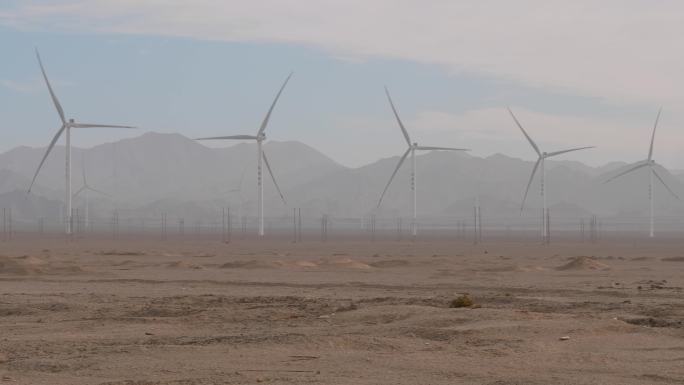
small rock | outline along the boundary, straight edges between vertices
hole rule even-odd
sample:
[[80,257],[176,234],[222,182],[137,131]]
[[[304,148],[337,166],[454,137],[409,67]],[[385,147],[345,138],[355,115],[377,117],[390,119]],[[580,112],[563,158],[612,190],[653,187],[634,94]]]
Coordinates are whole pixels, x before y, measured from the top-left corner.
[[153,333],[149,332],[145,332],[145,335],[152,336],[150,335],[155,335]]
[[317,318],[324,319],[329,319],[330,317],[330,315],[322,315]]
[[566,341],[570,339],[570,337],[568,336],[562,336],[564,337],[560,337],[561,342],[562,341]]

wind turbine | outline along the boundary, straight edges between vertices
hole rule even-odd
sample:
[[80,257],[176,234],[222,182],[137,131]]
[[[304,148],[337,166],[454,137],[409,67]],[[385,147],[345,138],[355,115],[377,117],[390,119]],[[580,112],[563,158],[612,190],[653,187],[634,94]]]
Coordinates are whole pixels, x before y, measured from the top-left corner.
[[677,194],[669,187],[661,176],[656,172],[656,167],[664,168],[664,167],[656,163],[653,159],[654,140],[657,126],[659,121],[662,110],[662,107],[658,112],[654,125],[647,159],[639,162],[622,172],[621,172],[605,181],[604,183],[607,183],[622,176],[642,168],[647,167],[649,170],[649,190],[650,212],[650,231],[649,236],[654,238],[654,194],[653,177],[654,175],[672,195],[679,200],[681,200]]
[[400,128],[407,143],[408,147],[405,153],[403,154],[382,193],[377,206],[379,209],[385,194],[397,173],[409,154],[411,154],[411,161],[412,165],[411,172],[411,184],[413,207],[412,235],[414,238],[417,234],[417,228],[416,224],[417,216],[416,174],[416,166],[415,153],[417,150],[426,151],[436,150],[443,151],[469,151],[469,149],[442,147],[420,146],[415,142],[412,143],[410,137],[397,112],[387,87],[385,87],[385,92],[395,117]]
[[277,183],[266,155],[262,147],[263,143],[266,139],[265,130],[270,119],[271,114],[285,87],[293,74],[291,72],[287,77],[279,90],[262,123],[256,135],[238,135],[214,137],[198,138],[195,140],[255,140],[257,144],[257,170],[258,200],[258,207],[259,227],[258,232],[259,236],[264,236],[264,220],[263,197],[262,162],[264,163],[279,194],[284,203],[286,203],[285,199]]
[[82,187],[73,194],[73,198],[77,198],[81,193],[85,193],[85,227],[87,231],[89,228],[89,193],[92,192],[103,195],[107,197],[111,196],[90,186],[87,181],[85,165],[85,159],[82,155],[82,171],[83,183]]
[[65,218],[66,226],[65,230],[67,234],[72,234],[72,204],[71,181],[71,128],[136,128],[131,126],[110,125],[102,124],[79,123],[72,119],[66,119],[64,111],[50,84],[41,60],[38,50],[36,48],[36,56],[53,103],[60,117],[62,124],[50,143],[33,177],[28,193],[30,193],[33,185],[46,159],[60,137],[66,131],[66,144],[65,148],[66,158],[66,172],[65,177],[66,193],[65,197],[66,203],[66,209]]
[[242,193],[242,187],[246,170],[246,168],[244,168],[242,173],[237,187],[229,190],[228,191],[229,194],[237,194],[237,195],[239,199],[239,213],[237,213],[241,216],[242,215],[243,203],[244,199]]
[[533,168],[521,205],[521,213],[524,208],[525,201],[537,170],[541,165],[540,191],[543,203],[542,228],[542,237],[546,240],[549,234],[549,231],[547,217],[547,203],[545,182],[546,176],[546,172],[545,163],[546,159],[570,152],[593,148],[595,146],[590,146],[574,148],[552,152],[541,152],[537,145],[526,132],[515,116],[510,108],[507,109],[513,119],[537,154],[538,158]]

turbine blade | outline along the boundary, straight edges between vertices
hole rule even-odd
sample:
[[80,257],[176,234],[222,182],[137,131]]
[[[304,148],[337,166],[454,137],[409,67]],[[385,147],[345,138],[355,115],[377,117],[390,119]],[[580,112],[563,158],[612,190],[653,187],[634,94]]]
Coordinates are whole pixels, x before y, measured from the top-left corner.
[[587,149],[595,148],[595,146],[586,146],[584,147],[574,148],[566,150],[564,150],[553,152],[547,154],[546,157],[550,157],[555,156],[566,153],[576,151]]
[[85,185],[83,186],[72,195],[73,198],[76,198],[81,192],[85,191],[87,187]]
[[278,185],[270,165],[266,156],[265,151],[262,151],[262,156],[265,164],[274,184],[284,204],[287,205],[287,203],[281,190]]
[[651,170],[657,178],[662,184],[676,199],[681,200],[679,196],[669,187],[660,175],[656,172],[654,168],[651,168]]
[[78,128],[117,128],[132,129],[136,129],[138,128],[133,126],[117,125],[100,124],[80,123],[73,123],[72,122],[71,127]]
[[388,189],[398,171],[405,160],[409,154],[411,150],[411,148],[409,148],[403,155],[400,159],[396,167],[389,180],[382,193],[377,206],[379,208],[386,192]]
[[55,145],[55,144],[63,132],[66,128],[66,125],[62,125],[62,126],[53,138],[48,147],[34,175],[31,183],[27,192],[28,193],[30,193],[33,185],[47,157]]
[[286,79],[277,94],[263,121],[258,131],[257,136],[262,134],[265,130],[267,126],[270,119],[270,117],[275,106],[285,87],[294,73],[291,72]]
[[104,196],[111,198],[111,195],[96,189],[89,186],[84,187],[89,190]]
[[648,161],[652,160],[654,141],[656,130],[659,120],[662,110],[662,106],[659,110],[655,121],[650,145],[649,150]]
[[441,147],[423,146],[419,146],[415,148],[418,150],[425,150],[450,151],[470,151],[470,149],[458,148]]
[[646,162],[642,162],[630,168],[610,178],[603,182],[604,184],[616,179],[622,176],[627,174],[644,167],[649,166],[650,163]]
[[542,160],[542,159],[541,155],[536,162],[534,166],[529,180],[527,185],[521,205],[521,212],[523,211],[525,202],[530,188],[537,170]]
[[397,111],[393,103],[392,99],[388,90],[385,86],[385,90],[387,97],[392,109],[396,119],[401,129],[407,143],[410,147],[412,145],[411,142],[409,135],[399,116]]
[[513,113],[511,109],[507,107],[508,111],[513,119],[535,151],[539,156],[542,156],[541,152],[536,144],[527,133],[522,126]]
[[37,48],[35,51],[41,70],[43,76],[49,91],[51,98],[63,124],[66,125],[66,120],[65,116],[64,111],[57,97],[54,92],[46,74],[40,55]]
[[201,138],[197,138],[194,140],[256,140],[257,138],[256,136],[250,135],[234,135],[232,136],[208,137]]

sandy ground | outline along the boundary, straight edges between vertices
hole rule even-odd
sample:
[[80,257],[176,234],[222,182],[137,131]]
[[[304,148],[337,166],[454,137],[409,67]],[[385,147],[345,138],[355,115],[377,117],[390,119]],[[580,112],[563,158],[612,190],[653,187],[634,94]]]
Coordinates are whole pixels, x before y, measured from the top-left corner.
[[[228,245],[216,241],[94,240],[22,239],[0,244],[0,384],[302,384],[684,384],[684,240],[661,243],[629,241],[555,244],[547,247],[531,243],[491,242],[476,246],[466,242],[310,242],[306,243],[238,241]],[[467,292],[476,306],[450,309],[450,301]]]

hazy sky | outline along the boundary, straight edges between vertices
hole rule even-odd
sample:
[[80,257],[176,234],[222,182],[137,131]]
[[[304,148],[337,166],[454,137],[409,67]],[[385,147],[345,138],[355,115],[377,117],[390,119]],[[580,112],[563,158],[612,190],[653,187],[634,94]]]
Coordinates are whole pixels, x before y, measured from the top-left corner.
[[[477,156],[500,152],[532,160],[534,154],[504,109],[509,104],[541,147],[551,150],[581,145],[596,145],[600,148],[567,157],[596,165],[615,160],[634,161],[646,158],[649,137],[658,107],[664,108],[656,143],[656,159],[667,166],[684,169],[684,69],[684,55],[681,42],[684,31],[684,2],[673,0],[536,1],[288,0],[256,1],[205,0],[4,0],[0,6],[0,114],[2,118],[0,152],[19,145],[46,146],[60,123],[43,83],[32,49],[37,46],[67,114],[82,121],[139,125],[147,130],[182,133],[186,136],[255,133],[280,83],[291,70],[296,72],[273,116],[267,134],[273,140],[298,140],[313,146],[345,165],[356,166],[403,153],[405,144],[383,93],[386,84],[414,140],[426,145],[470,147]],[[139,133],[104,130],[81,131],[74,134],[74,145],[88,146]]]

